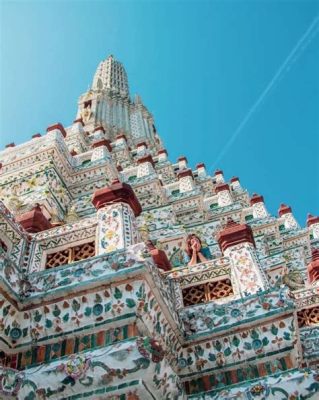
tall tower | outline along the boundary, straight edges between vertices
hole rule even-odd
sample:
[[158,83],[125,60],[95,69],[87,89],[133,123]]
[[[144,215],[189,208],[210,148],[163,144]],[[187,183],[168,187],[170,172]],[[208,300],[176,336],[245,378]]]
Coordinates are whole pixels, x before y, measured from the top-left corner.
[[77,118],[69,127],[57,123],[49,126],[44,134],[36,133],[28,142],[18,145],[10,142],[0,154],[0,398],[24,400],[103,400],[241,400],[317,399],[319,391],[319,301],[319,217],[308,215],[307,228],[301,228],[294,219],[291,207],[281,204],[278,217],[269,215],[262,195],[249,195],[236,176],[227,181],[221,169],[210,175],[202,161],[192,168],[184,155],[172,163],[155,129],[153,118],[139,96],[130,99],[127,77],[123,66],[111,56],[100,64],[94,76],[92,87],[79,98]]
[[122,64],[114,59],[114,58],[111,54],[109,57],[100,63],[97,69],[93,79],[92,90],[100,91],[104,90],[119,94],[123,97],[128,98],[129,94],[129,89],[126,71]]
[[147,140],[150,146],[161,147],[160,140],[156,132],[153,117],[143,104],[140,96],[136,96],[134,101],[131,100],[129,93],[129,86],[126,71],[122,64],[114,59],[115,58],[111,55],[100,63],[95,73],[91,89],[81,96],[78,103],[78,110],[76,119],[82,119],[86,126],[86,129],[89,134],[93,133],[96,128],[102,126],[105,131],[108,139],[114,140],[116,136],[124,134],[130,146],[137,143],[138,141]]

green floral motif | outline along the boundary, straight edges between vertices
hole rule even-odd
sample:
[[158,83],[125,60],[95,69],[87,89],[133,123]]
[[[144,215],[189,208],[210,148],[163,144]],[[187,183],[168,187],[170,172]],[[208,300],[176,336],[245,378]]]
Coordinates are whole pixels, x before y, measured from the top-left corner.
[[117,287],[116,286],[114,293],[114,297],[117,299],[121,299],[123,295],[121,290]]
[[[289,309],[293,310],[294,306],[293,301],[289,298],[286,287],[278,293],[278,290],[267,290],[257,295],[253,295],[245,299],[246,304],[244,308],[239,308],[243,300],[238,300],[230,302],[225,305],[210,303],[204,306],[200,305],[184,308],[179,311],[180,317],[183,323],[186,334],[190,337],[196,333],[200,333],[213,330],[223,330],[227,327],[237,326],[240,324],[247,323],[247,320],[254,320],[261,316],[266,317],[267,313],[275,314]],[[271,329],[274,331],[279,328],[275,326]]]
[[146,337],[142,338],[138,338],[136,343],[139,351],[141,355],[147,359],[151,359],[152,361],[156,363],[161,362],[164,357],[165,353],[163,349],[163,348],[158,341],[152,338]]

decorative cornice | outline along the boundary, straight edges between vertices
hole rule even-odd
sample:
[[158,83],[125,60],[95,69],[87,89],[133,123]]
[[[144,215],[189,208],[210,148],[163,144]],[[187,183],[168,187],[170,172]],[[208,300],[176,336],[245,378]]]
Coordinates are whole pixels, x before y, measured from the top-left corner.
[[101,139],[103,140],[100,140],[92,144],[93,149],[94,148],[97,148],[102,146],[106,146],[110,152],[112,151],[112,147],[110,141],[106,139]]
[[218,233],[217,238],[221,251],[222,249],[223,254],[227,248],[237,245],[241,243],[252,243],[255,247],[255,244],[251,227],[245,224],[241,224],[235,223],[230,217],[224,229]]
[[262,195],[257,195],[259,194],[254,193],[251,198],[250,200],[250,204],[251,206],[258,203],[264,203],[264,199]]
[[66,135],[67,135],[65,130],[62,124],[61,123],[57,123],[52,125],[51,125],[46,129],[47,133],[48,133],[54,130],[59,130],[65,139]]
[[143,146],[147,148],[148,146],[146,142],[145,141],[141,141],[143,142],[139,142],[137,145],[137,148],[142,147],[143,147]]
[[279,210],[278,209],[278,214],[280,217],[286,214],[291,213],[292,213],[292,211],[291,207],[288,206],[284,204],[281,204]]
[[116,140],[121,139],[125,139],[126,143],[127,142],[127,138],[125,134],[123,133],[121,134],[120,134],[116,136]]
[[186,169],[178,171],[177,175],[179,180],[180,179],[188,176],[189,176],[193,178],[193,175],[191,169]]
[[30,211],[20,215],[16,217],[16,221],[20,223],[27,232],[31,233],[35,233],[43,231],[51,228],[52,226],[48,220],[44,215],[42,212],[41,208],[38,204],[34,209]]
[[83,127],[85,125],[82,118],[79,118],[73,121],[74,125],[76,123],[81,123]]
[[93,131],[93,132],[102,131],[104,132],[102,133],[105,133],[105,129],[101,126],[96,127]]
[[152,157],[149,153],[149,155],[146,155],[137,159],[137,164],[140,164],[148,162],[152,164],[153,168],[154,166],[154,162]]
[[314,216],[310,214],[307,215],[307,220],[306,222],[308,227],[312,226],[310,225],[318,224],[319,222],[319,216]]
[[196,165],[196,169],[203,168],[205,168],[205,164],[203,163],[199,163]]
[[96,190],[93,195],[92,202],[96,209],[99,209],[109,204],[122,202],[128,204],[131,208],[136,216],[140,215],[142,209],[140,204],[133,190],[129,184],[119,182],[118,180],[113,182],[111,186]]
[[223,191],[227,191],[225,190],[229,191],[229,185],[226,183],[221,183],[219,184],[215,187],[216,194],[217,193],[221,192]]

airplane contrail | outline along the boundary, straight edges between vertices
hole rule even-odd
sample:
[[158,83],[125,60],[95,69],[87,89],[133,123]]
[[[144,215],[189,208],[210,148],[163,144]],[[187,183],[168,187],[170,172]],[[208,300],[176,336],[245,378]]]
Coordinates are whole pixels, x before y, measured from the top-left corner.
[[292,50],[277,71],[264,90],[250,109],[246,115],[231,136],[224,147],[219,154],[217,158],[211,168],[215,168],[220,161],[225,155],[234,142],[235,140],[242,131],[250,119],[275,85],[279,83],[279,82],[290,69],[293,64],[297,61],[304,51],[307,48],[318,32],[319,28],[319,16],[318,14],[305,32],[300,38]]

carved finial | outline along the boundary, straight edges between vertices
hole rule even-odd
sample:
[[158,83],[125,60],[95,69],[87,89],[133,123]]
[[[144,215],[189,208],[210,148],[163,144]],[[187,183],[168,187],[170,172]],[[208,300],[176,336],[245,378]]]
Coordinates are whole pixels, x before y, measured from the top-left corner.
[[77,213],[76,212],[76,207],[74,203],[68,210],[68,212],[66,216],[65,221],[68,223],[76,222],[77,221],[79,217]]
[[292,211],[291,207],[288,206],[282,203],[279,208],[278,213],[280,217],[285,214],[291,213]]
[[318,216],[314,216],[308,213],[307,217],[307,221],[306,222],[308,227],[312,226],[311,225],[319,223],[319,218]]
[[228,217],[227,220],[225,227],[229,227],[233,226],[238,225],[233,219],[232,217]]

